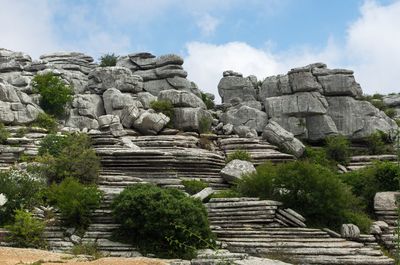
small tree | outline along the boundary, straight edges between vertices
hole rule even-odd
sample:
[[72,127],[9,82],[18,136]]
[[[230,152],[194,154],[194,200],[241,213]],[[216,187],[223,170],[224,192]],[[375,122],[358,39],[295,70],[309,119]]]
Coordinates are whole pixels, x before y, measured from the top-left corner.
[[116,66],[117,61],[119,56],[117,56],[113,53],[111,54],[106,54],[100,57],[100,66],[103,67]]
[[348,140],[345,136],[339,135],[335,135],[337,136],[330,136],[326,138],[326,153],[328,158],[335,161],[339,163],[347,164],[349,162],[350,156],[350,145]]
[[72,101],[73,90],[70,86],[66,85],[64,81],[59,77],[51,73],[36,75],[33,79],[32,85],[34,93],[39,93],[41,96],[40,101],[40,105],[46,113],[59,117],[63,116],[65,113],[65,109],[66,105]]

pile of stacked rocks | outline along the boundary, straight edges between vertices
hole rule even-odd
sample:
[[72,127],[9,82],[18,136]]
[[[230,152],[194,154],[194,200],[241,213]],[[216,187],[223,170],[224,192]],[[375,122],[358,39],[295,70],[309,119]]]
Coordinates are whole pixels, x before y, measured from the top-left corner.
[[391,108],[395,110],[395,118],[400,118],[400,94],[389,94],[391,95],[384,96],[383,99],[383,103],[389,108]]
[[222,101],[227,109],[222,116],[223,125],[231,124],[235,127],[245,126],[259,133],[263,130],[268,120],[277,122],[281,127],[290,132],[296,137],[310,141],[319,141],[332,134],[342,134],[354,140],[361,140],[378,129],[392,135],[397,128],[397,124],[369,102],[359,100],[362,94],[362,90],[354,78],[352,71],[343,69],[328,69],[325,64],[317,63],[303,67],[292,69],[287,75],[269,76],[260,84],[254,76],[244,77],[240,74],[230,71],[225,72],[218,86]]

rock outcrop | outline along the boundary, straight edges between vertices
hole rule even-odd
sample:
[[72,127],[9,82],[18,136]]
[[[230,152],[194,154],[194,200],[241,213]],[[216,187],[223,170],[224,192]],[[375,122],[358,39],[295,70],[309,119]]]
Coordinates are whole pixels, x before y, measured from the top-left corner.
[[[250,121],[256,117],[261,121],[256,124],[266,124],[268,119],[274,121],[298,138],[310,141],[319,141],[332,134],[342,134],[354,140],[361,140],[377,130],[392,134],[398,128],[395,122],[368,102],[359,100],[362,94],[361,86],[356,82],[352,71],[343,69],[327,69],[326,64],[317,63],[302,67],[293,69],[286,75],[268,76],[260,85],[254,77],[243,77],[239,72],[225,71],[218,87],[223,104],[228,108],[221,119],[225,125],[233,121],[240,122]],[[250,111],[238,111],[243,105],[253,109]],[[252,124],[248,126],[260,132],[256,125]],[[266,117],[255,113],[259,109]],[[389,104],[395,104],[395,100]]]

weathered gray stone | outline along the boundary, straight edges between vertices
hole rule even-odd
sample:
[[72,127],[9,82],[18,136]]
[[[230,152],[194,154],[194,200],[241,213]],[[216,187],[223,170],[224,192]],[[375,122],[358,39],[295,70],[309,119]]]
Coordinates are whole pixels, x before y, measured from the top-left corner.
[[115,88],[110,88],[105,91],[103,95],[104,106],[105,108],[106,114],[110,114],[121,115],[122,110],[127,106],[135,106],[141,109],[142,105],[140,101],[136,100],[129,94],[125,94]]
[[308,135],[307,139],[311,141],[317,141],[325,139],[326,137],[330,135],[337,134],[338,132],[337,128],[331,117],[327,115],[316,115],[312,116],[306,117],[306,121],[307,135]]
[[203,101],[198,97],[192,93],[186,91],[172,90],[163,90],[165,91],[161,91],[158,95],[158,100],[166,100],[170,101],[173,105],[175,107],[182,107],[201,108],[206,109],[206,107]]
[[221,170],[220,174],[224,179],[226,181],[230,183],[231,183],[241,178],[243,175],[252,173],[256,172],[254,165],[250,162],[236,159],[231,161]]
[[350,239],[358,239],[360,236],[360,230],[356,225],[352,224],[343,224],[341,227],[341,235],[343,238]]
[[360,86],[355,80],[353,75],[341,74],[335,74],[333,75],[328,75],[318,76],[318,80],[322,86],[323,90],[323,94],[327,96],[344,96],[359,97],[363,94]]
[[256,100],[256,90],[253,85],[249,79],[237,76],[233,76],[229,75],[231,76],[226,76],[221,79],[218,85],[218,91],[222,99],[222,103],[228,103],[234,98],[238,97],[244,101]]
[[388,191],[390,192],[379,192],[375,194],[374,201],[374,209],[377,210],[384,210],[391,211],[397,209],[397,200],[400,196],[400,192]]
[[162,130],[167,124],[170,120],[171,119],[162,113],[154,113],[147,111],[143,111],[140,115],[135,121],[133,125],[133,127],[137,129],[144,134],[152,134],[152,135],[156,134]]
[[305,147],[300,140],[296,139],[293,134],[289,132],[284,129],[277,123],[273,121],[269,121],[269,123],[265,126],[262,137],[273,144],[277,145],[282,148],[286,151],[296,156],[299,157],[304,153]]
[[265,78],[259,90],[259,98],[262,102],[263,101],[268,97],[274,97],[289,94],[293,93],[292,92],[289,83],[288,75],[278,75],[276,76],[272,76]]
[[156,101],[157,99],[157,97],[152,94],[148,92],[141,92],[137,94],[137,98],[142,104],[144,109],[148,109],[151,108],[151,102]]
[[137,118],[139,117],[140,113],[139,109],[135,106],[125,106],[121,113],[120,117],[121,119],[121,124],[126,128],[131,128]]
[[205,188],[199,192],[191,196],[192,197],[200,200],[203,201],[214,193],[215,193],[215,189],[214,191],[211,187],[206,187],[208,188]]
[[383,103],[389,107],[396,107],[400,106],[400,94],[396,94],[392,95],[388,95],[383,97]]
[[268,120],[267,114],[259,110],[240,104],[239,105],[231,108],[226,111],[221,117],[221,121],[226,124],[232,124],[234,127],[239,126],[246,126],[250,128],[250,129],[254,129],[258,132],[262,132],[262,131],[266,124]]
[[80,95],[75,95],[73,100],[72,103],[72,107],[78,109],[78,111],[79,115],[88,117],[94,119],[96,119],[100,116],[105,114],[104,106],[102,98],[100,95],[92,94],[78,94]]
[[258,137],[258,133],[257,132],[254,128],[252,129],[247,126],[239,125],[241,126],[236,126],[233,128],[233,132],[239,136],[239,137],[244,138],[256,138]]
[[304,92],[321,91],[322,87],[321,86],[311,72],[311,71],[298,72],[294,71],[290,71],[288,74],[289,83],[291,88],[294,93],[299,92]]
[[211,121],[212,117],[210,113],[202,108],[174,108],[174,116],[173,120],[174,124],[174,128],[176,128],[185,131],[194,131],[199,132],[200,128],[200,125],[201,121],[207,119]]
[[130,92],[134,93],[139,92],[143,90],[143,82],[141,77],[133,74],[128,68],[116,66],[114,67],[98,67],[91,71],[88,77],[89,79],[87,89],[95,93],[99,94],[103,94],[107,89],[111,88],[115,88],[123,92]]
[[69,111],[69,115],[66,121],[66,125],[67,127],[78,128],[83,131],[84,128],[91,129],[98,129],[99,127],[98,121],[96,119],[85,116],[80,115],[78,109],[72,109]]
[[98,120],[99,128],[105,129],[103,128],[109,128],[111,124],[115,123],[120,124],[120,119],[117,115],[113,115],[109,114],[110,115],[104,115],[99,117]]
[[227,135],[229,135],[233,133],[233,128],[235,127],[231,124],[225,124],[222,129],[224,134]]

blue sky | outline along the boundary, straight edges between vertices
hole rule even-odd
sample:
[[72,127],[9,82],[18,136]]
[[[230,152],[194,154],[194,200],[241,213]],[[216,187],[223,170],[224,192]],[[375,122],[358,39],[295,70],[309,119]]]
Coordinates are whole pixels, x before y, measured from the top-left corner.
[[0,24],[0,47],[25,52],[36,58],[41,54],[56,51],[82,51],[98,59],[102,54],[112,52],[120,55],[140,51],[149,51],[157,55],[176,52],[185,58],[185,67],[191,79],[202,89],[217,94],[216,88],[224,70],[230,69],[242,72],[246,75],[254,74],[260,79],[270,75],[285,73],[291,68],[319,61],[327,63],[329,67],[354,69],[357,78],[366,93],[376,93],[400,92],[399,76],[400,62],[400,1],[390,0],[336,0],[332,1],[312,0],[207,0],[200,1],[186,0],[49,0],[0,0]]

